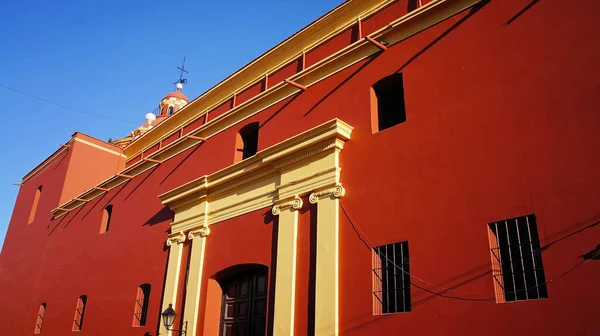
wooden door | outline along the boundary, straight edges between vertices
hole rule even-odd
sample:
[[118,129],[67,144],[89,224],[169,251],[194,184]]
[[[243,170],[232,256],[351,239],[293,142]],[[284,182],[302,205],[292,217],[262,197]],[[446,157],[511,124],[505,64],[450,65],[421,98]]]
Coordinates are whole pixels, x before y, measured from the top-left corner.
[[221,336],[264,336],[266,331],[267,283],[267,269],[261,269],[251,272],[244,273],[231,278],[225,285],[222,306],[223,308],[221,318]]

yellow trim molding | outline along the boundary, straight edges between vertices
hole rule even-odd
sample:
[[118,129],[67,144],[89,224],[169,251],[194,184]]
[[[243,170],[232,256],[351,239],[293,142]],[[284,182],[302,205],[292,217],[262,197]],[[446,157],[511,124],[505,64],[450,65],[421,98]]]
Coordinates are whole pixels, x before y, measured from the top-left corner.
[[[264,91],[187,134],[197,138],[182,137],[148,156],[152,161],[140,161],[120,172],[123,175],[135,176],[158,165],[154,161],[165,161],[202,142],[199,138],[208,139],[230,127],[297,93],[300,89],[281,81]],[[230,86],[224,85],[233,83],[227,79],[207,92],[149,131],[125,148],[124,152],[129,160],[144,154],[144,150],[156,145],[160,140],[181,129],[214,108],[232,97],[234,93],[242,90],[234,85]],[[380,30],[368,36],[377,41],[384,40],[391,46],[456,14],[472,6],[482,0],[435,0],[391,22]],[[381,51],[378,47],[363,38],[289,78],[289,79],[305,87],[309,87],[330,76]],[[95,189],[90,189],[72,200],[61,205],[51,212],[55,219],[86,203],[76,199],[84,199],[88,201],[102,194]],[[393,1],[372,1],[362,1],[370,6],[359,16],[363,19],[372,14]],[[110,190],[128,180],[118,176],[114,176],[96,186]],[[229,90],[227,95],[216,103],[210,105],[207,101],[212,101],[213,89],[222,86],[219,90]],[[360,1],[348,1],[322,18],[324,18],[351,3],[360,3]],[[233,78],[246,69],[253,66],[254,62],[230,77]],[[270,72],[260,74],[262,78]],[[282,61],[282,65],[288,64]]]
[[[161,312],[168,308],[169,304],[173,304],[174,308],[176,306],[179,278],[181,270],[181,264],[183,249],[183,243],[185,242],[186,236],[180,232],[169,235],[166,243],[170,248],[167,273],[165,281],[165,288],[163,294],[163,305]],[[160,333],[166,335],[170,335],[162,323],[160,323]]]
[[184,314],[184,321],[188,321],[188,332],[192,335],[196,335],[197,325],[198,325],[197,321],[199,310],[200,292],[203,267],[206,247],[206,238],[210,233],[210,229],[207,227],[202,227],[196,230],[193,230],[188,233],[188,239],[192,242],[191,253],[188,275],[188,280],[186,294],[186,303],[193,303],[191,304],[186,304],[186,308]]
[[242,91],[264,78],[266,74],[271,74],[282,68],[305,53],[317,47],[326,41],[355,24],[359,18],[365,19],[397,0],[354,0],[343,3],[268,51],[192,101],[175,115],[167,119],[142,137],[134,142],[125,149],[126,155],[133,157],[143,149],[185,125],[189,124],[199,116],[230,99],[234,94]]
[[290,336],[294,335],[295,298],[297,247],[298,217],[297,210],[302,208],[303,202],[297,195],[289,201],[279,203],[273,206],[272,213],[279,216],[278,225],[277,257],[276,262],[275,295],[274,310],[276,315],[273,326],[273,335]]
[[[205,251],[205,238],[210,232],[210,226],[230,218],[272,206],[272,213],[279,216],[276,267],[274,335],[293,335],[296,275],[298,210],[303,206],[300,196],[310,194],[310,200],[318,203],[318,220],[317,251],[319,260],[317,264],[316,289],[322,298],[317,301],[317,311],[324,315],[315,319],[325,332],[337,332],[338,310],[337,278],[338,256],[337,217],[337,197],[343,196],[344,191],[340,183],[339,155],[346,141],[350,139],[352,127],[339,119],[334,119],[259,152],[254,156],[217,172],[192,181],[159,196],[163,203],[176,213],[171,228],[174,237],[185,238],[184,232],[188,232],[188,238],[193,240],[185,312],[192,331],[196,329],[200,298],[200,289],[203,262],[206,253],[210,254],[210,250]],[[164,300],[166,305],[177,291],[173,270],[181,269],[181,260],[170,256]],[[336,199],[326,202],[327,195]],[[326,335],[321,330],[316,335]],[[327,281],[336,283],[327,285]],[[332,293],[323,293],[331,289]]]
[[[286,200],[298,195],[307,194],[318,189],[338,184],[340,171],[337,160],[338,153],[343,147],[344,142],[350,138],[352,127],[337,118],[325,123],[257,153],[252,157],[209,175],[203,176],[159,196],[163,203],[171,208],[175,213],[172,231],[187,231],[205,223],[209,225],[256,210],[272,206],[281,200]],[[203,202],[207,203],[206,210],[200,211],[198,207]]]
[[339,335],[339,202],[338,198],[345,196],[345,189],[340,185],[336,185],[335,187],[319,191],[310,195],[309,202],[313,204],[317,203],[317,226],[315,288],[315,336]]
[[[152,147],[162,139],[192,122],[233,97],[235,93],[239,92],[281,68],[331,37],[355,24],[359,18],[364,19],[395,1],[365,0],[363,1],[347,1],[323,17],[288,39],[200,96],[126,147],[123,151],[129,159],[134,158],[146,149]],[[391,46],[448,18],[477,3],[482,0],[435,0],[391,22],[367,37],[377,41],[385,40]],[[207,139],[245,119],[287,98],[301,90],[284,82],[279,82],[271,87],[199,128],[193,134]],[[366,39],[361,39],[324,59],[292,76],[288,79],[307,88],[352,65],[379,52],[379,48]]]

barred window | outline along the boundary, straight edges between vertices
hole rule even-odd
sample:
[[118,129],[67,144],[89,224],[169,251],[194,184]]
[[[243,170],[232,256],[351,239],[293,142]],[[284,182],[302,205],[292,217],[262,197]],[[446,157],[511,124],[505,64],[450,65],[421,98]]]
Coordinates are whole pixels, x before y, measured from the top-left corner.
[[36,324],[34,330],[34,334],[40,334],[41,332],[45,314],[46,310],[46,304],[45,302],[40,305],[36,320]]
[[411,311],[410,278],[408,241],[404,241],[373,248],[373,279],[374,315]]
[[75,314],[74,321],[72,328],[73,331],[78,331],[82,330],[82,325],[83,325],[85,309],[87,300],[87,295],[83,295],[78,298],[77,303]]
[[506,302],[546,298],[548,297],[536,219],[534,214],[505,220],[489,224],[489,233],[492,262],[494,285],[497,296],[497,302]]
[[138,287],[135,305],[134,308],[134,314],[132,327],[136,327],[145,326],[146,324],[151,285],[146,282]]

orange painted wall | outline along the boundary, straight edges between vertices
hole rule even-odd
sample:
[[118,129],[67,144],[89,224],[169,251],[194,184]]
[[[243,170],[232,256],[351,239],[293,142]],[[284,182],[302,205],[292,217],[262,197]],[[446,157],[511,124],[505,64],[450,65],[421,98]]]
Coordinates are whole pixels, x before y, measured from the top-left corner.
[[[72,153],[71,158],[68,165],[67,174],[64,180],[64,187],[58,204],[62,204],[82,193],[84,190],[89,189],[93,186],[118,172],[124,168],[124,158],[114,153],[108,152],[81,142],[73,141],[69,149]],[[97,146],[108,147],[111,151],[119,153],[120,149],[115,146],[111,146],[93,138],[77,132],[74,137],[79,138],[85,141],[97,144]]]
[[[259,151],[337,116],[355,128],[341,155],[342,181],[348,193],[341,201],[368,242],[377,246],[408,239],[412,274],[429,282],[456,290],[456,296],[471,297],[463,293],[493,293],[487,226],[490,222],[535,213],[542,241],[543,253],[547,279],[554,278],[581,261],[580,256],[596,247],[600,238],[598,225],[568,236],[598,220],[600,180],[599,139],[596,134],[600,124],[597,101],[599,45],[589,38],[598,34],[600,3],[590,0],[573,3],[556,0],[537,1],[525,11],[531,0],[496,1],[452,18],[393,47],[386,52],[355,65],[258,114],[166,162],[57,221],[44,219],[27,226],[28,205],[39,183],[50,196],[40,201],[40,213],[49,213],[60,196],[52,190],[66,174],[66,167],[48,169],[22,187],[0,259],[0,296],[12,305],[0,305],[0,314],[14,312],[14,317],[0,328],[16,335],[32,333],[39,303],[48,302],[43,335],[63,335],[70,330],[77,296],[89,295],[83,334],[156,335],[168,250],[164,244],[172,216],[156,196],[196,178],[232,164],[236,133],[245,123],[260,122]],[[371,254],[340,210],[340,329],[343,335],[384,335],[395,329],[425,335],[454,334],[527,334],[574,335],[600,333],[600,315],[595,308],[600,292],[594,284],[600,273],[594,260],[548,286],[549,299],[505,304],[453,300],[439,297],[412,287],[412,313],[372,316]],[[256,263],[268,266],[273,280],[275,219],[264,209],[211,226],[207,244],[201,304],[205,305],[209,277],[237,263]],[[314,291],[311,287],[314,247],[315,210],[304,204],[299,223],[296,335],[310,334]],[[407,122],[375,134],[371,132],[369,89],[378,79],[400,70],[404,74]],[[137,285],[151,283],[149,326],[142,328],[130,327]],[[102,208],[113,203],[113,218],[109,232],[98,235]],[[390,10],[369,20],[375,28],[389,24]],[[216,315],[201,308],[200,319]],[[413,284],[429,289],[430,285],[414,280]],[[397,5],[399,17],[408,3]]]
[[[201,287],[201,307],[208,307],[208,312],[204,309],[200,310],[198,319],[199,321],[198,330],[216,330],[212,327],[205,326],[205,318],[213,327],[215,318],[220,318],[220,313],[221,304],[220,297],[214,300],[214,295],[210,297],[207,294],[210,279],[221,280],[219,273],[233,266],[240,265],[263,265],[269,267],[269,292],[274,293],[274,270],[271,266],[275,264],[273,247],[270,242],[276,237],[276,221],[271,214],[270,208],[255,211],[245,215],[227,220],[211,226],[210,238],[207,242],[206,249],[207,253],[204,265]],[[272,320],[272,312],[267,318]],[[269,302],[270,307],[273,302]]]

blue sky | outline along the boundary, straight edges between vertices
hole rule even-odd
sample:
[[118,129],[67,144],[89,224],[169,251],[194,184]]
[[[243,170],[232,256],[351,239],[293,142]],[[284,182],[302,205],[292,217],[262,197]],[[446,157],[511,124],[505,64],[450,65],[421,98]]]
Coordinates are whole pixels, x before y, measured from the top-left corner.
[[69,110],[28,97],[0,86],[1,116],[4,143],[0,171],[0,244],[3,242],[18,190],[12,183],[19,183],[24,175],[51,154],[75,132],[79,131],[104,140],[123,136],[143,122],[145,114],[155,109],[161,98],[172,89],[179,75],[176,69],[187,55],[188,82],[183,91],[193,99],[238,69],[339,4],[343,0],[195,1],[82,1],[78,0],[66,1],[7,0],[0,2],[0,11],[3,15],[0,26],[0,84],[64,105],[102,116],[94,116]]

